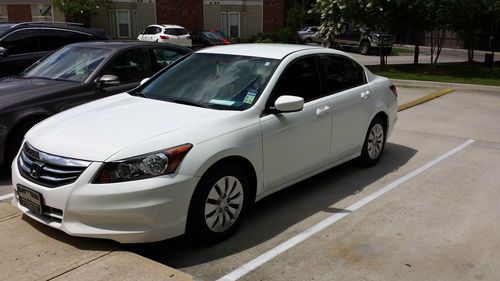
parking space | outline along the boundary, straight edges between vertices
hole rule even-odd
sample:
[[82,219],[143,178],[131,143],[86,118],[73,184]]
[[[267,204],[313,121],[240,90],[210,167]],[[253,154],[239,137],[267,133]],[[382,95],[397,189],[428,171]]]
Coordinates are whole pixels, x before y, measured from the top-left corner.
[[[473,144],[399,186],[298,245],[271,260],[242,278],[242,280],[367,280],[495,280],[498,275],[500,239],[497,235],[500,226],[493,215],[500,211],[498,183],[494,172],[499,169],[500,143],[500,124],[492,121],[500,118],[497,108],[500,97],[498,93],[464,91],[457,88],[456,92],[400,113],[397,127],[386,148],[385,154],[378,166],[367,169],[348,163],[312,178],[259,202],[235,236],[220,244],[202,248],[193,246],[182,238],[146,246],[133,246],[128,248],[149,258],[182,270],[201,280],[215,280],[239,269],[250,261],[336,213],[348,212],[347,207],[381,189],[471,139],[476,139]],[[400,87],[400,95],[422,95],[414,88]],[[428,88],[425,93],[431,93],[434,89]]]
[[[494,90],[478,91],[457,88],[456,92],[399,113],[398,123],[386,147],[385,154],[378,165],[367,169],[350,162],[320,174],[264,199],[251,211],[238,232],[228,240],[215,245],[202,247],[194,245],[183,237],[153,244],[120,246],[120,250],[128,250],[152,260],[175,268],[194,276],[195,280],[216,280],[238,269],[263,254],[332,216],[342,213],[346,216],[243,276],[240,280],[497,280],[500,275],[500,223],[495,217],[500,211],[500,192],[496,175],[500,167],[500,113],[498,109],[500,102],[500,93]],[[24,229],[43,230],[43,235],[66,241],[68,248],[76,247],[89,257],[117,246],[107,243],[84,246],[97,242],[89,239],[75,239],[24,221]],[[350,207],[463,144],[471,138],[475,142],[409,179],[373,201],[354,211]],[[441,85],[410,85],[397,82],[400,104],[442,89]],[[0,182],[0,196],[10,193],[9,179],[3,176]],[[75,270],[61,278],[66,280],[81,274]],[[0,251],[16,252],[19,247],[12,247]],[[61,255],[58,259],[70,263]],[[16,235],[13,227],[9,235]],[[15,258],[15,254],[9,254],[7,258]]]

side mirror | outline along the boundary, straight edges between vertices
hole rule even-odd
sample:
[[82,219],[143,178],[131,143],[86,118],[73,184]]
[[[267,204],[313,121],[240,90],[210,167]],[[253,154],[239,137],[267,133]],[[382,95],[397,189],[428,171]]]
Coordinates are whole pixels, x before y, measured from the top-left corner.
[[9,56],[8,49],[4,48],[5,47],[0,47],[0,57],[5,57]]
[[118,76],[112,75],[104,75],[97,81],[103,86],[116,86],[120,84],[120,79]]
[[304,103],[304,99],[300,97],[296,96],[285,95],[278,97],[274,105],[276,110],[280,112],[293,112],[300,111],[303,109]]
[[145,78],[140,81],[140,85],[142,85],[147,82],[150,78],[148,77],[149,78]]

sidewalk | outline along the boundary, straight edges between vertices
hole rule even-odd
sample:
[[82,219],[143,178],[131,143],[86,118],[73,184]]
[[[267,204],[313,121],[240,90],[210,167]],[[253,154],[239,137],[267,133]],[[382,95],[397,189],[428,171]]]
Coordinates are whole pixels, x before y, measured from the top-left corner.
[[119,250],[117,243],[105,240],[72,237],[60,231],[38,223],[28,218],[24,218],[18,210],[9,204],[0,203],[0,261],[0,280],[107,280],[125,281],[132,280],[154,280],[187,281],[192,280],[191,276],[169,267],[132,253]]
[[447,88],[451,88],[463,90],[478,91],[483,91],[496,93],[500,94],[500,87],[496,86],[491,86],[472,84],[451,83],[439,82],[426,81],[414,80],[390,79],[396,86],[416,87],[420,87],[441,88],[439,89]]
[[[441,52],[441,55],[455,56],[468,58],[467,57],[467,51],[466,49],[444,48],[443,48]],[[474,60],[477,61],[484,62],[484,55],[488,53],[488,54],[492,52],[490,51],[478,50],[474,50]],[[430,49],[432,49],[428,46],[420,46],[420,53],[423,54],[430,54]],[[414,45],[394,44],[394,47],[402,47],[414,50]],[[500,52],[495,52],[495,61],[500,60]]]

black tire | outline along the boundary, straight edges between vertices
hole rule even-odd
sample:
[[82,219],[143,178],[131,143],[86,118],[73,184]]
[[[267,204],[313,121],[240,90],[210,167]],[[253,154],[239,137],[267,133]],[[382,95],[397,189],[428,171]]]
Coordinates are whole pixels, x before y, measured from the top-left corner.
[[10,134],[8,140],[6,144],[4,156],[4,165],[6,169],[10,169],[11,164],[17,154],[19,150],[25,135],[32,127],[44,119],[40,118],[38,119],[31,119],[26,121],[22,123],[16,127],[14,129]]
[[312,39],[310,38],[306,38],[304,41],[305,44],[311,44],[312,43]]
[[[237,167],[225,165],[223,166],[216,166],[212,168],[203,176],[198,184],[191,200],[188,217],[186,233],[192,239],[196,242],[203,244],[209,244],[218,242],[227,238],[233,234],[241,223],[250,203],[250,190],[249,181],[247,175]],[[243,197],[241,200],[242,205],[240,210],[234,221],[229,228],[219,232],[214,231],[207,223],[210,214],[206,215],[206,205],[211,204],[218,206],[214,203],[208,203],[210,193],[218,182],[228,177],[235,177],[241,184]],[[226,187],[219,187],[221,192],[228,191],[228,185],[226,180]],[[215,212],[216,220],[221,217],[221,211]],[[230,216],[225,217],[226,212],[222,210],[222,217],[230,218]],[[227,206],[231,205],[228,200]],[[237,194],[235,192],[233,196]],[[226,210],[229,208],[226,206]],[[230,196],[225,197],[229,198]]]
[[[376,165],[383,153],[385,147],[386,137],[387,128],[385,120],[381,117],[377,117],[371,122],[366,134],[360,157],[358,158],[358,162],[363,166],[368,167]],[[377,138],[377,132],[382,132],[382,138]],[[379,152],[375,154],[376,149],[374,147],[378,148]],[[371,134],[374,134],[376,138],[373,139]],[[379,128],[379,130],[376,129]]]
[[369,55],[370,51],[370,43],[367,41],[363,41],[362,43],[361,41],[360,48],[360,53],[363,55]]

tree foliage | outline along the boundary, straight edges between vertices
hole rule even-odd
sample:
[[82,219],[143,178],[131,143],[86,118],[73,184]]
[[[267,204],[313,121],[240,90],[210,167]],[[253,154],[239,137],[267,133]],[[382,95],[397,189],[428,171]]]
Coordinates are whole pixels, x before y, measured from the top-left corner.
[[320,30],[326,38],[333,37],[345,31],[346,23],[362,25],[372,28],[400,34],[411,33],[415,47],[415,62],[418,63],[419,46],[422,42],[422,34],[426,32],[430,33],[431,49],[431,63],[436,64],[438,60],[444,41],[446,31],[455,31],[463,36],[466,47],[473,52],[478,35],[489,34],[490,37],[495,35],[498,37],[498,25],[500,14],[500,0],[317,0],[309,12],[319,15],[321,20]]
[[69,20],[72,21],[83,23],[88,25],[90,22],[90,17],[96,14],[98,9],[101,7],[107,7],[111,1],[107,0],[51,0],[52,5],[59,10],[62,11]]

